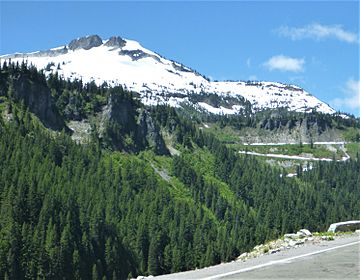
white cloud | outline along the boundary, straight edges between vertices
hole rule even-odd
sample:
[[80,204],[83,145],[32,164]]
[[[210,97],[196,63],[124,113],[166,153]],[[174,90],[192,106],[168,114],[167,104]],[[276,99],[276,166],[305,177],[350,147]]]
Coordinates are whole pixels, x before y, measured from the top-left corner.
[[341,98],[337,98],[331,101],[332,106],[340,108],[360,109],[360,82],[359,80],[349,79],[346,83],[346,85],[344,89],[343,88],[344,96]]
[[250,75],[248,79],[248,80],[253,81],[259,80],[257,79],[259,78],[255,75]]
[[299,72],[304,71],[304,67],[305,61],[304,59],[294,58],[282,55],[278,55],[272,57],[262,65],[266,66],[270,71],[275,70],[296,72]]
[[358,43],[358,34],[344,30],[341,25],[322,25],[318,23],[314,23],[301,27],[294,27],[282,26],[274,31],[282,36],[291,38],[293,40],[299,40],[307,38],[315,39],[316,40],[320,40],[328,38],[334,38],[341,41],[349,43]]

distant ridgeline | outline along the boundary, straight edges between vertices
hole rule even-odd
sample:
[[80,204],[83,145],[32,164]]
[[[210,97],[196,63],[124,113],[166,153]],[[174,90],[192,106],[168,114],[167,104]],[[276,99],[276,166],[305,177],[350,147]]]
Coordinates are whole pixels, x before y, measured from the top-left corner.
[[[204,120],[221,123],[224,128],[229,125],[240,128],[260,125],[265,127],[271,121],[288,122],[299,115],[270,115],[269,121],[266,113],[260,116],[227,116],[199,115],[190,110],[179,110],[166,106],[145,107],[138,100],[136,93],[126,91],[120,87],[97,86],[93,83],[84,84],[80,81],[66,81],[52,74],[47,78],[32,66],[10,64],[1,66],[0,75],[0,279],[125,279],[139,275],[155,275],[203,267],[231,260],[260,243],[303,228],[315,231],[325,230],[334,221],[359,219],[360,213],[360,155],[343,163],[316,162],[312,170],[301,174],[295,179],[280,177],[281,171],[251,156],[239,155],[219,140],[218,134],[199,129],[199,124]],[[309,124],[313,121],[320,127],[333,125],[356,128],[360,123],[354,118],[344,119],[314,113],[306,116]],[[84,136],[78,141],[72,140],[71,136],[80,131]]]

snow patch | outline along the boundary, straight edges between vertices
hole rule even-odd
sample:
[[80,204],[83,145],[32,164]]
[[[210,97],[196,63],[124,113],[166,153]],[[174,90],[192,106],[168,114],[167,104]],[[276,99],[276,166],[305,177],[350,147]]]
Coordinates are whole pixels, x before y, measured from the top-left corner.
[[[242,97],[249,101],[255,110],[284,107],[297,112],[307,112],[315,109],[319,112],[333,114],[335,110],[309,93],[294,85],[287,85],[275,82],[210,82],[195,72],[174,61],[168,60],[143,47],[136,41],[125,39],[126,43],[122,50],[133,51],[140,50],[150,56],[135,60],[127,55],[121,55],[110,47],[104,45],[108,41],[103,39],[103,45],[87,50],[79,49],[51,57],[37,56],[38,52],[23,54],[0,56],[0,58],[6,60],[10,58],[14,62],[26,61],[34,65],[39,69],[45,69],[49,63],[60,64],[62,69],[53,68],[44,73],[48,74],[56,72],[65,79],[81,79],[84,83],[92,81],[99,85],[106,82],[110,85],[121,85],[125,88],[140,93],[142,101],[149,105],[164,104],[177,107],[187,100],[188,94],[210,93],[225,97]],[[214,107],[204,102],[199,102],[198,107],[214,114],[237,114],[242,107],[236,104],[230,108],[221,107]],[[59,50],[64,47],[58,47],[51,50]]]

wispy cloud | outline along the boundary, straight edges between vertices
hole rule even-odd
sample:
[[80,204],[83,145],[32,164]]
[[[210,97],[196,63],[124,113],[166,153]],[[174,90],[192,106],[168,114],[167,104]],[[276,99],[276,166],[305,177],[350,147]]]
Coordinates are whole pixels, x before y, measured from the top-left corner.
[[300,72],[304,71],[304,67],[305,61],[304,59],[294,58],[282,55],[272,56],[268,61],[266,61],[263,65],[271,71],[274,70],[286,71],[295,72]]
[[281,36],[292,38],[290,39],[295,40],[299,40],[308,38],[316,40],[322,40],[328,38],[334,38],[341,41],[349,43],[358,43],[358,36],[356,33],[344,30],[341,25],[324,25],[317,23],[313,23],[302,27],[294,27],[282,26],[274,31]]
[[335,107],[340,108],[360,109],[360,82],[359,80],[349,79],[346,83],[345,87],[343,90],[344,96],[341,98],[337,98],[331,101],[330,104]]

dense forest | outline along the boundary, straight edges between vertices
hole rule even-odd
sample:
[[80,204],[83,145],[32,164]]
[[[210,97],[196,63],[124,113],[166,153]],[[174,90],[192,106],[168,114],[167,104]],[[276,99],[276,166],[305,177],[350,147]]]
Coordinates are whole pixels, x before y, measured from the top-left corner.
[[[119,87],[110,88],[105,84],[99,87],[93,83],[84,85],[79,81],[66,81],[56,76],[46,77],[33,67],[25,65],[1,65],[0,81],[0,279],[125,279],[142,275],[156,275],[203,267],[231,260],[255,245],[305,227],[313,231],[323,231],[334,221],[360,218],[360,155],[344,163],[330,162],[317,162],[311,171],[302,174],[297,178],[280,177],[281,171],[251,156],[236,154],[214,135],[198,129],[193,120],[166,105],[146,108],[139,102],[136,95]],[[88,119],[109,107],[126,112],[126,120],[111,113],[102,132],[94,126],[88,142],[80,144],[71,139],[71,131],[66,125],[68,121]],[[172,156],[155,148],[145,141],[141,123],[143,112],[151,116],[152,127],[161,129],[161,135],[168,135],[179,154]]]

